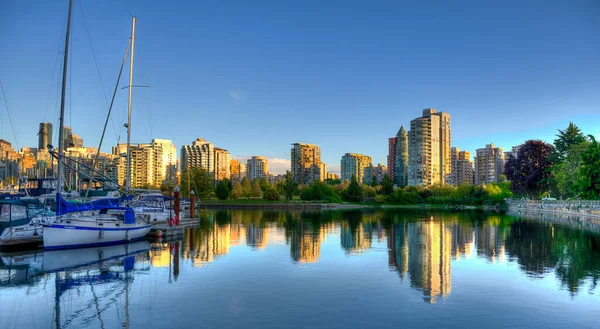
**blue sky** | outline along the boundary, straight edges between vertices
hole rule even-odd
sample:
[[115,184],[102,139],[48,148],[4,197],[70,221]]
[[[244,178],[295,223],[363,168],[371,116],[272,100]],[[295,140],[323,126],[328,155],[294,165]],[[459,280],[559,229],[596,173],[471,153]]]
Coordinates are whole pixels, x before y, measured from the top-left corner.
[[[589,134],[600,134],[600,1],[566,1],[166,1],[154,2],[130,0],[74,1],[67,123],[91,146],[97,146],[112,90],[130,31],[130,13],[137,16],[135,83],[151,86],[134,90],[133,142],[147,142],[152,138],[172,139],[177,147],[202,137],[231,152],[233,156],[263,155],[270,158],[289,159],[290,143],[305,142],[321,145],[323,159],[335,172],[345,151],[372,155],[374,163],[386,161],[387,140],[429,106],[452,114],[453,145],[471,151],[490,143],[507,148],[534,137],[552,142],[557,129],[573,121]],[[40,121],[58,121],[61,54],[66,22],[67,1],[7,1],[0,2],[0,76],[17,128],[18,145],[37,145],[37,126]],[[103,151],[125,138],[127,90],[120,90]],[[0,137],[15,142],[7,117],[4,102],[0,101],[2,113]]]

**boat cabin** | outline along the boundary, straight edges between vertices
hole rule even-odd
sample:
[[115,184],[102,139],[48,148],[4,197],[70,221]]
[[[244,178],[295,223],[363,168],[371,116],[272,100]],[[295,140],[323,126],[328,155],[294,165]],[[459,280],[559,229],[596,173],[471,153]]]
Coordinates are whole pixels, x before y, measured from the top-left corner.
[[19,188],[19,192],[26,194],[33,197],[38,197],[44,194],[49,194],[56,193],[57,187],[57,180],[54,178],[26,178]]

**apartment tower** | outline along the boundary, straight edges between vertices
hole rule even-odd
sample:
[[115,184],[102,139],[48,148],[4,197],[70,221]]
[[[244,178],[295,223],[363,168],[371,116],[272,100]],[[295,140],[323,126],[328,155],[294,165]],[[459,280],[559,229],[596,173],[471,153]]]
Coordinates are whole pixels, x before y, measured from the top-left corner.
[[447,176],[451,173],[452,168],[451,157],[451,143],[450,116],[448,113],[438,112],[434,109],[430,108],[423,110],[423,116],[415,119],[411,121],[410,130],[408,134],[408,174],[407,180],[408,185],[413,186],[421,185],[426,186],[437,184],[444,184]]
[[326,177],[326,168],[325,164],[321,162],[321,152],[319,147],[313,144],[299,143],[293,143],[291,150],[291,171],[294,177],[294,181],[299,184],[309,184],[314,181],[323,181]]

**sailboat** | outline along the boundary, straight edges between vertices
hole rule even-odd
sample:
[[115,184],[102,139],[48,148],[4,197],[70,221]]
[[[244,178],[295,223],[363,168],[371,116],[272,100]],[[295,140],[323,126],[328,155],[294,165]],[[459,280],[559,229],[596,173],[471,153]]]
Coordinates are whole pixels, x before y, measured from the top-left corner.
[[[61,196],[63,164],[61,157],[63,157],[63,129],[59,129],[58,172],[57,179],[58,190],[56,197],[56,214],[57,218],[55,222],[44,226],[43,240],[45,249],[63,249],[125,243],[143,238],[150,232],[152,225],[146,218],[136,216],[132,208],[115,205],[108,201],[100,204],[89,203],[85,204],[75,204],[67,201]],[[126,188],[129,188],[130,174],[130,145],[133,69],[134,47],[136,18],[132,17],[132,22],[129,81],[127,155],[127,181]],[[67,28],[63,66],[63,76],[60,119],[60,127],[64,126],[65,86],[66,88],[68,51],[72,4],[72,0],[70,0],[67,24]],[[88,214],[89,210],[93,210],[92,214]],[[97,215],[94,210],[100,211]]]

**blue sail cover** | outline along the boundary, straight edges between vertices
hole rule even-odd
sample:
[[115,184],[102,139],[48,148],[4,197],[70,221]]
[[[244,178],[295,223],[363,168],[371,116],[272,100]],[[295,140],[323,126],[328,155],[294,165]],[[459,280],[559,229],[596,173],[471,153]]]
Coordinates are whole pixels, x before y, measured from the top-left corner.
[[84,203],[74,202],[70,202],[66,200],[57,192],[56,201],[56,215],[58,216],[74,212],[78,212],[94,210],[113,209],[119,207],[119,198],[108,198],[96,200],[90,202]]

